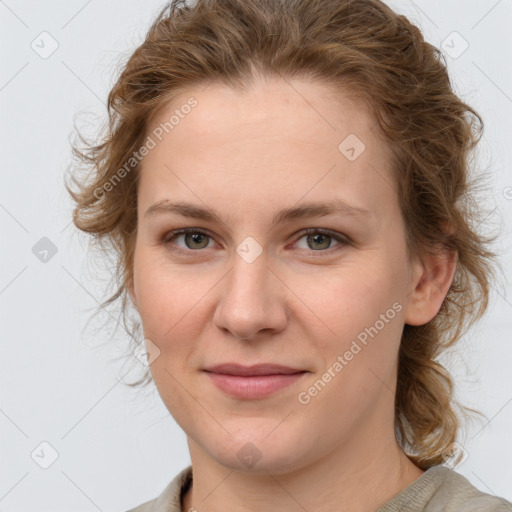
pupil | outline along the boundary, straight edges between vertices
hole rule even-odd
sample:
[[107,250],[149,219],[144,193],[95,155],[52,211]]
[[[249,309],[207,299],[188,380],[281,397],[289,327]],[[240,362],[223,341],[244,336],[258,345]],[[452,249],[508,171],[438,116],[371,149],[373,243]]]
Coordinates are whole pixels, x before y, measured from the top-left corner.
[[[313,239],[313,244],[321,244],[322,246],[322,241],[325,239],[329,239],[329,235],[317,234],[309,237],[311,238],[309,239]],[[325,248],[329,246],[329,243],[325,243],[325,240],[323,244],[326,247],[322,247]]]
[[191,234],[188,234],[188,236],[192,238],[192,243],[195,244],[201,244],[202,239],[203,235],[200,233],[195,233]]

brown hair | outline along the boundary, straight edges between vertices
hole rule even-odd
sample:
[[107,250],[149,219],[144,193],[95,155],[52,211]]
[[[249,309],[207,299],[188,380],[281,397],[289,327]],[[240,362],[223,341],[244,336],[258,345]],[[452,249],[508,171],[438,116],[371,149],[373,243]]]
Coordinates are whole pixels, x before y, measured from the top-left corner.
[[[82,149],[75,143],[74,154],[83,163],[84,176],[79,175],[79,165],[72,180],[78,191],[65,186],[75,202],[74,223],[78,229],[90,234],[103,250],[114,248],[117,264],[115,277],[117,290],[102,306],[121,299],[124,326],[136,344],[141,325],[136,319],[128,326],[129,297],[126,289],[132,278],[134,249],[137,225],[137,161],[126,171],[126,161],[144,144],[149,124],[175,94],[195,85],[217,80],[239,89],[252,82],[257,72],[263,77],[310,78],[352,93],[368,104],[393,154],[393,167],[406,229],[407,246],[410,258],[432,251],[449,249],[457,253],[456,274],[438,315],[422,327],[405,325],[401,341],[395,407],[395,430],[398,442],[417,466],[424,469],[443,462],[460,429],[451,376],[436,358],[446,349],[454,344],[487,309],[495,254],[486,246],[495,239],[477,234],[476,227],[481,221],[482,208],[475,203],[478,180],[470,181],[470,157],[481,136],[484,125],[479,115],[453,92],[442,53],[424,40],[419,28],[378,0],[198,0],[192,7],[181,0],[173,0],[159,13],[144,41],[129,58],[108,97],[109,124],[99,145],[88,143],[81,136]],[[142,378],[131,386],[152,381],[148,369]],[[443,228],[452,225],[452,234]]]

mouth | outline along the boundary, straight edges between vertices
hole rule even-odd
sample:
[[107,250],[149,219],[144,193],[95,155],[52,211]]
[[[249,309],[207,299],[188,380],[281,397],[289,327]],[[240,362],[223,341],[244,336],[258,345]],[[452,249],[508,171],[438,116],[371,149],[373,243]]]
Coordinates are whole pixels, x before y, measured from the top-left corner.
[[255,376],[278,375],[291,375],[297,373],[301,373],[305,371],[300,369],[288,367],[287,366],[272,364],[261,364],[250,366],[245,366],[234,363],[226,363],[207,368],[204,370],[208,372],[227,375],[248,377]]
[[208,376],[216,386],[220,390],[233,397],[245,399],[260,399],[268,396],[291,385],[304,376],[308,371],[275,364],[263,364],[251,366],[244,366],[233,363],[225,363],[227,364],[218,365],[204,370]]

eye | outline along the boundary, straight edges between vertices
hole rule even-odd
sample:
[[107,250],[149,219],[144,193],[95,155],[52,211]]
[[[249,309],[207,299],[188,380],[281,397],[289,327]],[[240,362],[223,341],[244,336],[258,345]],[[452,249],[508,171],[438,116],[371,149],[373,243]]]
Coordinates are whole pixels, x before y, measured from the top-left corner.
[[[198,252],[202,249],[211,248],[215,246],[215,241],[212,235],[205,231],[195,228],[186,228],[169,232],[162,237],[161,243],[165,245],[173,243],[173,251],[184,254],[194,252]],[[293,245],[300,249],[312,252],[328,252],[327,249],[332,249],[338,246],[345,246],[351,243],[350,239],[346,236],[329,230],[318,228],[309,228],[299,233],[300,237],[295,241]],[[305,238],[306,247],[301,247],[299,241]],[[183,240],[184,245],[175,242],[181,239]],[[332,244],[333,240],[337,242],[333,248]]]
[[325,252],[326,249],[332,248],[332,241],[334,240],[338,242],[335,247],[339,245],[346,245],[350,242],[347,237],[334,233],[328,230],[316,228],[310,228],[303,231],[301,236],[294,245],[299,246],[299,242],[301,239],[305,239],[306,247],[298,247],[302,249],[318,252]]
[[209,240],[213,241],[212,237],[207,233],[197,229],[191,228],[189,229],[184,229],[167,233],[163,238],[162,243],[166,244],[179,239],[183,237],[185,247],[179,245],[174,242],[173,243],[178,246],[179,250],[195,250],[207,248]]

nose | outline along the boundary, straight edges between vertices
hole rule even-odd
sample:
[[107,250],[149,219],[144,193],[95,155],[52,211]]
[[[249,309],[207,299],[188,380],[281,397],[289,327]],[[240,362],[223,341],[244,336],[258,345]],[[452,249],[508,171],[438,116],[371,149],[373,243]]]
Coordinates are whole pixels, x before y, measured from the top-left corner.
[[268,336],[284,329],[287,321],[287,310],[285,302],[285,288],[281,281],[269,267],[263,253],[252,263],[247,262],[237,254],[234,254],[232,267],[226,278],[221,281],[222,285],[219,289],[219,296],[214,316],[214,323],[220,329],[239,339],[250,340],[257,339],[263,335]]

